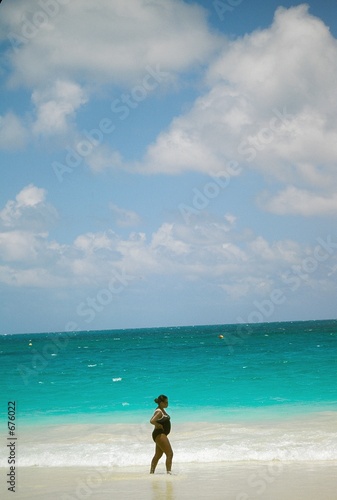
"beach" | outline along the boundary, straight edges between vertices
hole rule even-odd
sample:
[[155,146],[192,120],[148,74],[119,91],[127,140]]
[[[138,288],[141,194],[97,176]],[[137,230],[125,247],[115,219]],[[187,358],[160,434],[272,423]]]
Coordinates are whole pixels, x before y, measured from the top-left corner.
[[[222,499],[245,500],[252,499],[281,500],[337,500],[336,468],[337,464],[337,421],[335,412],[323,412],[316,414],[304,415],[288,418],[239,423],[201,422],[176,424],[170,436],[174,452],[172,475],[166,475],[164,457],[158,464],[155,474],[149,474],[149,465],[154,449],[151,441],[149,424],[76,424],[45,426],[26,426],[18,435],[18,457],[15,482],[15,493],[6,490],[5,480],[1,485],[1,498],[68,500],[89,498],[106,499],[164,499],[171,500],[186,499]],[[1,469],[3,479],[8,471],[8,466]],[[2,456],[1,466],[6,465]]]
[[0,0],[1,66],[0,157],[3,172],[0,211],[0,500],[337,500],[337,164],[337,0],[96,0]]
[[1,498],[64,500],[90,498],[104,500],[115,498],[126,500],[133,498],[140,500],[178,500],[182,499],[243,500],[253,499],[270,500],[336,500],[337,496],[336,461],[329,464],[314,463],[277,463],[272,462],[254,463],[237,463],[191,464],[179,465],[171,476],[166,474],[163,466],[159,466],[156,474],[150,475],[146,467],[125,467],[120,470],[82,467],[56,467],[52,468],[34,467],[25,467],[19,470],[16,495],[2,489]]
[[[64,500],[101,499],[193,499],[337,500],[337,424],[336,357],[337,321],[252,325],[248,336],[239,338],[237,326],[233,325],[74,333],[1,336],[2,367],[5,399],[0,410],[0,467],[1,473],[0,498]],[[150,419],[156,406],[153,398],[162,393],[168,394],[172,429],[169,437],[174,453],[172,475],[166,475],[164,456],[160,461],[154,475],[148,473],[154,452]],[[15,462],[11,477],[10,452]],[[158,373],[158,358],[162,366]]]

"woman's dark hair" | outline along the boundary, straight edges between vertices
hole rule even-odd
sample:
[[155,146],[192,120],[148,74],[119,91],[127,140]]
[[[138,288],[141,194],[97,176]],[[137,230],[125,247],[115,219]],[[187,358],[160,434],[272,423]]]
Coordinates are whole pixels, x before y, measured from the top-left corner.
[[162,394],[162,395],[159,396],[155,399],[154,400],[155,403],[158,404],[161,402],[163,402],[167,400],[168,399],[167,396],[166,396]]

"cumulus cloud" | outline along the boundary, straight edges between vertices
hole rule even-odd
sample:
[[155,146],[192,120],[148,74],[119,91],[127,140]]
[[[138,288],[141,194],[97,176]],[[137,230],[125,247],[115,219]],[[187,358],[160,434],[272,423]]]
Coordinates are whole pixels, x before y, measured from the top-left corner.
[[20,269],[12,268],[8,266],[0,266],[0,282],[10,286],[23,287],[50,288],[62,287],[67,285],[68,280],[56,276],[45,268]]
[[[0,257],[2,261],[0,268],[0,282],[15,286],[28,286],[45,288],[86,286],[97,289],[105,286],[116,273],[123,274],[133,279],[143,278],[143,284],[158,276],[162,279],[178,280],[180,284],[187,283],[206,284],[218,293],[224,293],[232,298],[263,296],[278,287],[300,280],[299,276],[311,275],[302,282],[304,286],[328,287],[334,278],[330,271],[336,266],[336,256],[329,250],[331,241],[316,244],[321,246],[315,258],[315,248],[297,243],[291,240],[268,241],[260,235],[236,229],[236,218],[232,213],[220,218],[210,216],[196,218],[188,224],[179,221],[163,222],[150,234],[133,231],[126,235],[111,230],[78,234],[74,241],[66,244],[51,240],[48,230],[55,221],[56,211],[48,202],[46,191],[33,185],[28,185],[12,200],[8,201],[0,213]],[[124,226],[138,221],[138,216],[134,212],[122,209],[115,204],[109,207]]]
[[76,112],[81,106],[87,102],[87,95],[84,89],[78,84],[68,81],[56,80],[52,85],[45,87],[41,87],[33,91],[31,99],[33,106],[33,111],[30,116],[28,113],[22,118],[11,112],[6,113],[4,116],[0,116],[0,149],[9,150],[20,149],[27,145],[28,141],[40,136],[44,137],[58,135],[69,135],[72,125],[72,135],[76,137],[76,129],[75,124]]
[[147,65],[154,66],[160,64],[162,69],[175,74],[195,64],[204,62],[218,45],[218,37],[211,34],[207,24],[206,12],[200,6],[187,4],[181,0],[164,0],[145,2],[138,0],[113,0],[102,0],[94,4],[89,0],[73,0],[64,4],[56,2],[57,8],[53,14],[44,14],[39,2],[31,2],[28,8],[26,0],[17,0],[14,5],[10,2],[4,8],[2,14],[2,24],[10,35],[12,46],[9,57],[13,67],[12,82],[33,86],[52,81],[57,78],[77,81],[81,79],[90,83],[110,83],[131,85],[144,75]]
[[33,125],[33,133],[40,135],[58,134],[67,132],[69,119],[74,117],[77,109],[87,101],[84,90],[77,84],[67,81],[63,81],[57,80],[52,86],[42,90],[35,90],[32,95],[32,101],[36,108],[36,119]]
[[0,212],[0,229],[8,230],[21,229],[27,231],[31,230],[39,232],[44,231],[52,226],[57,221],[58,217],[56,209],[46,201],[46,190],[31,184],[22,189],[18,194],[14,200],[9,200]]
[[[126,90],[143,84],[152,90],[176,83],[180,73],[206,62],[219,46],[221,37],[212,33],[207,23],[207,13],[201,6],[187,4],[182,0],[161,0],[153,2],[114,0],[102,0],[94,4],[89,0],[73,0],[69,2],[48,2],[17,0],[14,4],[8,1],[2,10],[0,21],[0,38],[9,42],[6,57],[8,72],[7,82],[9,86],[25,86],[32,90],[33,116],[28,120],[29,111],[23,121],[10,113],[0,120],[0,128],[4,131],[0,139],[0,148],[17,148],[24,145],[28,137],[69,133],[69,125],[75,123],[76,113],[80,108],[101,85],[120,86]],[[89,166],[95,172],[100,172],[118,161],[119,152],[109,157],[102,149],[87,157]],[[75,129],[70,142],[75,142]]]
[[[197,286],[206,285],[219,293],[223,293],[232,298],[263,296],[273,291],[277,287],[283,287],[301,279],[297,276],[307,274],[306,259],[310,259],[310,276],[301,283],[305,286],[331,286],[330,270],[336,265],[336,258],[328,253],[322,244],[319,256],[325,251],[328,259],[314,261],[314,248],[306,247],[291,241],[278,241],[271,243],[256,235],[245,236],[227,228],[227,224],[222,228],[219,220],[211,226],[202,224],[188,228],[179,223],[162,223],[152,235],[133,232],[124,237],[112,231],[80,234],[71,244],[63,245],[50,240],[47,233],[43,235],[32,232],[14,231],[0,234],[0,254],[4,263],[0,269],[0,281],[14,286],[53,287],[76,287],[87,286],[96,290],[107,285],[110,279],[117,274],[127,276],[131,280],[142,278],[144,284],[156,276],[161,276],[161,280],[170,279],[178,280],[180,284],[194,282]],[[317,273],[312,273],[312,267],[315,262],[314,272],[319,265],[322,269]]]
[[111,230],[107,233],[88,233],[79,236],[75,239],[74,243],[74,247],[82,252],[87,255],[91,255],[95,254],[98,250],[111,250],[113,247],[114,238],[114,234]]
[[287,188],[281,191],[272,197],[268,196],[261,196],[259,200],[261,206],[271,212],[279,215],[292,214],[296,214],[304,216],[327,215],[337,215],[337,195],[333,194],[329,196],[324,196],[314,192],[297,188],[293,186],[288,186]]
[[154,235],[153,234],[151,245],[154,250],[158,251],[162,249],[171,254],[176,255],[186,255],[190,254],[190,245],[185,242],[180,238],[174,235],[174,224],[164,223]]
[[30,184],[21,190],[13,200],[9,200],[0,212],[0,258],[5,265],[1,266],[0,274],[4,283],[17,285],[28,284],[35,287],[39,282],[41,286],[55,286],[55,283],[66,283],[57,276],[52,280],[48,267],[49,263],[55,264],[53,257],[55,250],[60,251],[60,247],[57,243],[49,241],[48,232],[58,219],[58,215],[56,209],[46,201],[46,190]]
[[[208,68],[206,80],[210,90],[197,99],[189,111],[175,118],[168,129],[160,133],[155,142],[149,146],[142,162],[137,164],[138,170],[145,172],[178,174],[190,170],[213,174],[223,171],[231,161],[242,166],[242,174],[248,167],[280,183],[291,184],[298,189],[320,190],[320,197],[327,198],[326,209],[332,204],[329,200],[336,187],[337,128],[335,118],[337,110],[337,42],[323,22],[309,13],[307,4],[288,9],[280,8],[276,11],[273,24],[267,29],[259,30],[226,44],[220,57]],[[299,213],[294,198],[288,197],[288,213]]]
[[[75,124],[76,112],[81,106],[87,102],[87,96],[85,91],[78,84],[68,81],[56,80],[52,85],[34,90],[31,97],[34,109],[30,116],[28,112],[22,119],[11,111],[0,117],[0,149],[8,150],[19,149],[27,145],[28,141],[37,136],[48,136],[69,134],[71,125]],[[75,136],[75,125],[72,132]]]
[[28,262],[30,263],[37,260],[39,242],[36,235],[26,231],[13,230],[9,232],[0,232],[0,253],[2,260],[7,262],[11,261]]

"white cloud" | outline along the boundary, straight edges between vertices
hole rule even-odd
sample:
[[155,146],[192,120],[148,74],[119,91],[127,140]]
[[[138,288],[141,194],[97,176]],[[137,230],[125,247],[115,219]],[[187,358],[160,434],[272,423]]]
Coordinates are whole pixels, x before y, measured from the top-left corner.
[[53,206],[46,202],[46,190],[30,184],[20,191],[14,200],[9,200],[0,212],[0,228],[7,230],[22,229],[26,231],[33,230],[33,231],[42,232],[47,228],[54,224],[58,217],[57,211]]
[[233,282],[220,284],[220,288],[228,295],[233,299],[236,300],[252,295],[259,296],[263,295],[269,292],[272,288],[273,283],[272,280],[262,277],[258,278],[250,276],[244,276],[239,278]]
[[[335,118],[337,110],[337,42],[322,21],[310,15],[306,4],[289,9],[279,8],[276,12],[274,21],[269,29],[259,30],[226,44],[220,57],[210,65],[207,76],[209,91],[197,99],[189,111],[173,120],[169,128],[159,134],[156,141],[149,146],[142,162],[135,164],[139,171],[157,173],[180,173],[191,170],[212,174],[223,171],[232,160],[243,167],[253,168],[267,177],[300,189],[320,190],[319,197],[326,198],[327,207],[331,205],[337,182],[336,160],[337,156],[337,126]],[[288,197],[288,213],[299,213],[295,200]]]
[[82,252],[87,255],[91,255],[100,250],[108,250],[112,249],[114,239],[114,234],[111,230],[109,233],[88,233],[79,236],[75,239],[74,243],[74,247]]
[[121,208],[116,205],[111,203],[109,207],[112,212],[115,219],[117,225],[121,227],[127,227],[136,226],[140,224],[141,220],[140,216],[135,212],[130,210],[128,210]]
[[32,184],[31,184],[21,190],[16,197],[16,204],[17,208],[28,207],[30,206],[33,207],[40,204],[44,202],[46,198],[46,191],[42,188],[38,188]]
[[333,194],[329,196],[325,196],[306,190],[299,189],[293,186],[289,186],[275,195],[271,198],[267,196],[260,197],[260,204],[267,210],[278,215],[293,214],[298,214],[303,216],[326,215],[337,215],[337,194]]
[[0,282],[10,286],[23,287],[52,288],[61,287],[67,285],[67,280],[57,277],[44,268],[22,269],[19,270],[8,266],[0,266]]
[[178,239],[177,235],[174,235],[174,228],[173,224],[164,223],[155,234],[153,234],[151,245],[155,251],[159,251],[162,249],[166,252],[168,252],[172,255],[185,255],[190,254],[190,245],[180,239]]
[[[187,4],[182,0],[162,0],[145,2],[141,0],[101,0],[93,4],[90,0],[73,0],[69,2],[47,2],[16,0],[15,5],[11,2],[6,3],[2,9],[0,20],[0,38],[5,39],[11,46],[6,54],[8,73],[7,83],[11,86],[26,86],[32,90],[32,101],[35,107],[33,116],[29,120],[27,111],[24,121],[9,113],[0,122],[0,148],[16,148],[24,146],[29,137],[69,134],[70,126],[74,124],[77,111],[101,85],[122,86],[124,90],[130,89],[137,90],[139,85],[149,91],[175,84],[181,72],[204,63],[219,47],[220,37],[211,32],[207,23],[207,12],[200,6]],[[96,173],[121,164],[119,152],[109,153],[100,146],[87,158],[89,167]],[[76,137],[75,126],[67,140],[74,143]]]
[[[252,232],[238,231],[235,218],[231,213],[222,218],[202,217],[190,224],[179,222],[163,222],[150,236],[143,232],[131,232],[126,237],[111,230],[79,234],[72,243],[64,244],[51,240],[47,231],[53,222],[54,209],[47,203],[45,190],[30,185],[23,189],[14,200],[9,201],[0,213],[3,229],[0,233],[0,257],[3,263],[0,272],[0,281],[12,286],[53,287],[66,287],[79,288],[84,285],[96,290],[106,285],[115,273],[123,273],[134,278],[143,278],[143,284],[158,276],[162,279],[175,280],[181,284],[193,282],[197,286],[206,285],[233,298],[262,296],[279,287],[299,281],[299,276],[310,274],[310,280],[303,281],[304,286],[330,286],[335,277],[330,273],[336,264],[336,257],[330,249],[330,239],[326,244],[317,242],[311,246],[305,246],[290,240],[270,241]],[[138,215],[130,211],[125,211],[115,205],[111,208],[125,221],[135,221]],[[320,244],[322,248],[315,254],[315,246]]]
[[14,261],[26,262],[31,263],[36,261],[38,253],[37,249],[38,243],[36,235],[26,231],[19,231],[15,230],[13,231],[0,233],[0,255],[2,260],[7,262]]
[[[31,184],[24,188],[19,192],[14,200],[9,200],[0,212],[0,258],[5,262],[15,262],[18,267],[12,274],[18,277],[21,271],[21,265],[34,268],[43,262],[47,263],[53,253],[55,248],[60,249],[59,245],[48,242],[48,231],[55,223],[58,217],[56,209],[46,201],[46,191]],[[10,276],[6,270],[5,276]]]
[[3,116],[0,116],[0,149],[16,149],[21,148],[25,146],[28,139],[28,133],[21,119],[11,112],[9,112]]
[[[210,33],[206,19],[206,12],[200,6],[187,4],[181,0],[161,0],[145,2],[141,0],[101,0],[93,4],[90,0],[73,0],[63,5],[57,3],[58,8],[56,14],[47,16],[45,22],[39,22],[38,12],[43,12],[38,2],[30,4],[28,9],[26,0],[16,0],[15,5],[10,2],[2,8],[2,23],[4,28],[10,35],[13,47],[9,55],[13,68],[12,83],[25,83],[30,86],[45,84],[58,78],[75,80],[82,79],[95,85],[99,83],[135,84],[145,74],[147,65],[154,66],[160,64],[162,69],[174,75],[194,64],[204,62],[218,44],[218,38]],[[31,36],[26,36],[31,22]],[[19,35],[23,44],[15,43]]]
[[98,144],[93,146],[92,151],[86,158],[86,163],[93,173],[101,173],[108,170],[115,170],[119,169],[123,166],[122,157],[120,153],[112,149],[106,144]]
[[[14,231],[0,234],[0,254],[5,264],[1,268],[0,281],[17,286],[62,287],[74,287],[89,286],[96,290],[106,285],[115,273],[123,273],[134,278],[141,278],[147,282],[155,276],[178,280],[181,284],[193,281],[198,286],[205,284],[215,290],[221,290],[231,297],[237,298],[263,296],[277,287],[285,287],[286,280],[300,280],[292,269],[300,269],[308,255],[312,262],[313,248],[304,247],[293,242],[280,241],[271,244],[257,236],[245,240],[242,236],[240,245],[233,242],[241,235],[224,230],[219,238],[219,227],[207,228],[207,240],[204,236],[206,229],[203,225],[184,231],[179,225],[171,223],[163,223],[150,239],[143,233],[130,233],[128,237],[123,237],[110,231],[102,233],[90,233],[79,235],[72,244],[64,245],[49,241],[48,235],[37,235],[33,233]],[[320,260],[317,264],[321,269],[310,276],[310,286],[322,283],[329,284],[334,277],[329,277],[329,272],[336,263],[336,258],[330,254],[327,262]]]
[[38,134],[47,135],[65,133],[67,132],[69,119],[74,118],[76,110],[87,101],[84,90],[77,84],[67,81],[63,81],[57,80],[52,86],[41,90],[35,90],[32,95],[32,100],[36,108],[36,119],[33,125],[33,133]]
[[[46,87],[42,87],[33,91],[31,98],[34,108],[32,116],[26,115],[23,119],[10,112],[5,115],[0,117],[0,149],[20,149],[27,145],[28,141],[33,139],[37,136],[67,135],[69,141],[70,125],[74,124],[77,110],[87,101],[86,92],[78,85],[69,81],[64,81],[56,80],[53,84]],[[75,127],[74,128],[73,135],[75,135]]]

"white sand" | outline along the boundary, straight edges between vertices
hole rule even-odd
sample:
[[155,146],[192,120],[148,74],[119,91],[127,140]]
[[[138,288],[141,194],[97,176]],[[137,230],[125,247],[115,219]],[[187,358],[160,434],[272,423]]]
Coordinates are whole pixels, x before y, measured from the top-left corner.
[[1,484],[0,495],[1,499],[68,500],[89,498],[103,500],[119,499],[156,500],[204,499],[216,500],[220,499],[243,500],[253,499],[270,500],[337,500],[336,462],[327,464],[315,463],[258,463],[254,464],[242,462],[234,464],[189,464],[176,466],[172,476],[166,475],[163,464],[158,465],[156,474],[150,475],[146,467],[127,467],[118,469],[80,468],[76,467],[62,468],[56,467],[50,468],[28,467],[19,470],[15,494],[6,491],[3,479],[6,473],[6,469],[1,469]]

